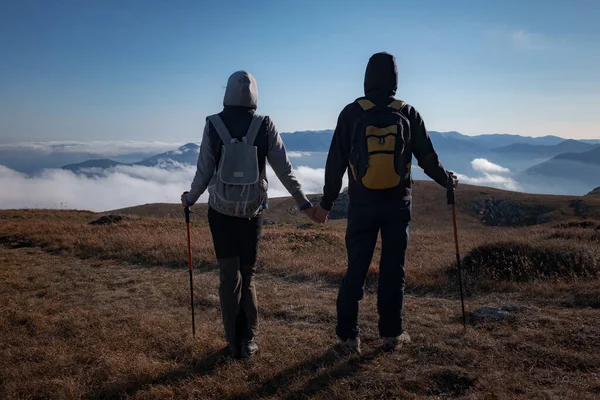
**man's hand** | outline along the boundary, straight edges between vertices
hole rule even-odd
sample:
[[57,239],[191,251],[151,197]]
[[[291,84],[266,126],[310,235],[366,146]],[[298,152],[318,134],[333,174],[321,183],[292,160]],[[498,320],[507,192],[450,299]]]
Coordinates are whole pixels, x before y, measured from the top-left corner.
[[318,223],[322,223],[323,224],[327,222],[329,214],[329,211],[328,211],[321,207],[321,205],[320,204],[315,207],[314,208],[315,218]]
[[181,196],[181,202],[184,207],[188,207],[189,206],[188,202],[187,197],[188,192],[184,192]]

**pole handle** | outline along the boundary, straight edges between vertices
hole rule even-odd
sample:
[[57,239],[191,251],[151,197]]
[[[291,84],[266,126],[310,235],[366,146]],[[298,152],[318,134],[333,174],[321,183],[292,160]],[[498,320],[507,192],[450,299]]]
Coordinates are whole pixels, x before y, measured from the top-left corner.
[[447,189],[447,204],[450,205],[455,205],[456,203],[455,189],[453,185],[453,183],[450,179]]
[[[189,223],[190,221],[190,215],[192,212],[189,206],[187,205],[185,205],[184,210],[185,219],[186,223]],[[187,195],[188,193],[187,191],[182,194]],[[186,202],[187,204],[187,199]]]
[[456,186],[457,178],[453,172],[448,171],[449,175],[446,188],[447,190],[447,203],[448,205],[452,205],[456,204],[456,196],[455,198]]
[[185,219],[186,223],[190,223],[190,215],[192,212],[189,207],[185,207],[184,209]]

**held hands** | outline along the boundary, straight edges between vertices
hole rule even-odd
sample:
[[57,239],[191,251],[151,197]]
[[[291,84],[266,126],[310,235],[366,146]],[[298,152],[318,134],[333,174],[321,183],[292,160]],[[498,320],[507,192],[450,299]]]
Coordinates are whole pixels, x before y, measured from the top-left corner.
[[313,222],[321,224],[327,223],[326,222],[328,218],[329,212],[325,210],[319,205],[317,205],[305,210],[304,211],[308,218],[312,220]]
[[322,208],[320,204],[312,208],[316,211],[314,211],[314,214],[316,222],[323,224],[327,222],[329,215],[329,211],[328,211],[323,208]]
[[304,211],[304,212],[310,220],[316,223],[320,222],[316,219],[315,213],[316,209],[315,207],[311,207],[305,210]]

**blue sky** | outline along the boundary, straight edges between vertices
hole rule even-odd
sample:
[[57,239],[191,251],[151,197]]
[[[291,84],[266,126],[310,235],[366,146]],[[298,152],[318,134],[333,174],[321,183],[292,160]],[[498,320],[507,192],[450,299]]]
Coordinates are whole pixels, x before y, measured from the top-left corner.
[[206,115],[220,111],[227,76],[237,69],[248,69],[258,80],[260,113],[271,115],[281,131],[333,128],[343,106],[362,94],[364,70],[370,54],[384,49],[398,58],[400,77],[398,97],[418,107],[430,130],[456,130],[466,134],[511,133],[535,136],[551,134],[577,138],[600,138],[600,23],[600,2],[594,0],[464,1],[267,1],[259,2],[147,0],[139,1],[59,1],[0,0],[0,141],[43,140],[150,140],[173,141],[199,140]]

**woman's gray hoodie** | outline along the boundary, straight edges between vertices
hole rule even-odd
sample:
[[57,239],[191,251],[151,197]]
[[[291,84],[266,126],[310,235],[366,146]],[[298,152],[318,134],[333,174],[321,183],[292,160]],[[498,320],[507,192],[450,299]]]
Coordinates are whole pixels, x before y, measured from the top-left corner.
[[[301,186],[295,176],[283,142],[272,120],[266,116],[260,129],[254,144],[258,150],[260,178],[267,188],[266,165],[267,160],[286,189],[293,197],[299,207],[306,205],[309,201],[301,190]],[[245,71],[238,71],[231,75],[228,81],[223,103],[224,109],[219,115],[233,138],[240,139],[245,136],[255,113],[258,103],[258,93],[256,81],[252,75]],[[222,142],[212,123],[207,120],[204,130],[197,166],[197,170],[187,197],[188,204],[193,205],[209,186],[218,166],[221,155]]]

